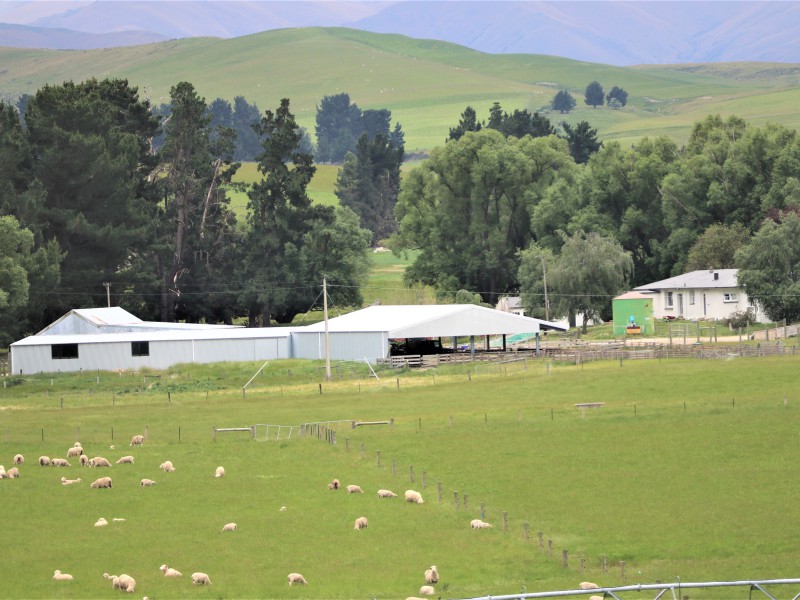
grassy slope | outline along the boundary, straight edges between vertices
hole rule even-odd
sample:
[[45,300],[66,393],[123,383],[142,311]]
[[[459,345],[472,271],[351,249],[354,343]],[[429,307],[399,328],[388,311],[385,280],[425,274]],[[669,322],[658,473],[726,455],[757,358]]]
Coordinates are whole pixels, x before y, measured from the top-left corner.
[[[792,65],[751,64],[621,68],[539,55],[490,55],[442,42],[340,29],[315,28],[274,31],[227,40],[197,38],[136,47],[62,52],[0,48],[0,58],[5,70],[0,81],[0,98],[33,92],[46,83],[110,76],[127,77],[155,103],[167,101],[170,87],[180,81],[190,81],[205,98],[243,96],[263,109],[276,107],[282,97],[289,97],[300,124],[313,133],[316,107],[323,96],[345,91],[362,108],[388,107],[404,128],[408,151],[427,150],[442,143],[466,105],[472,105],[484,119],[493,101],[499,101],[507,109],[526,107],[536,109],[547,105],[558,88],[570,89],[580,103],[576,111],[566,117],[569,121],[589,120],[605,139],[635,140],[644,135],[667,134],[684,141],[692,123],[709,113],[735,113],[758,122],[772,119],[793,127],[800,125],[796,107],[798,83],[797,69]],[[629,106],[620,111],[594,110],[582,104],[583,88],[594,78],[608,88],[617,84],[629,91]]]
[[[325,385],[325,395],[318,395],[319,365],[297,361],[270,363],[243,400],[238,388],[261,365],[249,364],[177,368],[167,373],[145,394],[132,391],[141,378],[130,375],[82,375],[30,378],[6,390],[0,402],[0,449],[5,465],[20,450],[28,457],[20,481],[0,481],[4,513],[4,538],[16,551],[0,563],[1,597],[108,597],[110,588],[100,573],[126,571],[138,579],[137,593],[151,597],[394,598],[416,594],[425,567],[437,563],[443,576],[437,592],[446,598],[572,588],[582,579],[621,585],[619,561],[626,561],[627,582],[794,577],[800,509],[791,499],[800,492],[796,476],[798,408],[793,386],[798,358],[789,358],[718,361],[640,361],[545,367],[543,362],[511,365],[506,372],[485,365],[409,375],[383,373],[381,382],[363,378],[367,369],[352,364],[359,378]],[[210,427],[349,418],[375,420],[394,417],[396,426],[340,430],[336,448],[314,439],[253,443],[234,433],[211,442]],[[31,465],[39,454],[60,455],[78,437],[91,455],[136,455],[135,466],[112,466],[113,490],[90,490],[87,482],[101,474],[76,467],[62,470]],[[422,507],[374,498],[376,488],[421,489],[423,470],[427,480]],[[331,477],[362,485],[366,493],[358,497],[324,490]],[[215,584],[210,590],[194,589],[185,578],[193,570],[207,570]],[[470,532],[467,521],[479,515],[481,503],[494,530]],[[289,589],[284,579],[291,570],[303,571],[311,585]],[[184,572],[183,580],[166,580],[156,570],[164,561]],[[143,449],[131,450],[125,441],[147,427],[150,439]],[[589,398],[607,404],[582,416],[572,405]],[[77,576],[71,585],[58,584],[48,579],[56,567]],[[537,549],[537,531],[553,543],[553,557]],[[127,518],[104,529],[91,526],[99,516]],[[352,520],[364,514],[371,520],[367,531],[353,532]],[[731,598],[728,590],[692,592],[698,598]],[[156,467],[168,457],[179,469],[168,477]],[[232,520],[240,525],[237,534],[221,535],[218,528]],[[60,475],[83,478],[82,485],[61,487]],[[155,488],[141,489],[136,485],[143,476],[159,481]],[[226,478],[216,481],[211,474],[218,464],[226,466]],[[561,549],[569,550],[570,567],[560,567]],[[110,395],[122,388],[128,389],[111,407]],[[502,512],[509,514],[509,532],[502,532]],[[599,565],[605,555],[611,568],[604,576]],[[524,521],[530,524],[531,542],[524,542]],[[437,502],[436,483],[442,482],[443,502]],[[68,398],[62,411],[57,398]]]

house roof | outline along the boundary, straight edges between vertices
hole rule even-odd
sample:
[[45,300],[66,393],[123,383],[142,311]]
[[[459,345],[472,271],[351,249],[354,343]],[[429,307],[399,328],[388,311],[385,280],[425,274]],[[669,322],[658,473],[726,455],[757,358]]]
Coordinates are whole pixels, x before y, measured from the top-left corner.
[[[452,304],[448,305],[376,305],[328,320],[328,332],[386,332],[390,338],[450,337],[472,335],[490,335],[524,333],[536,333],[542,328],[554,329],[565,331],[565,327],[550,322],[517,315],[502,311],[470,304]],[[324,321],[301,329],[298,333],[324,331]]]
[[697,289],[720,288],[738,288],[737,275],[738,269],[711,269],[709,270],[699,270],[637,287],[633,290],[646,291],[650,290],[654,291],[668,289]]

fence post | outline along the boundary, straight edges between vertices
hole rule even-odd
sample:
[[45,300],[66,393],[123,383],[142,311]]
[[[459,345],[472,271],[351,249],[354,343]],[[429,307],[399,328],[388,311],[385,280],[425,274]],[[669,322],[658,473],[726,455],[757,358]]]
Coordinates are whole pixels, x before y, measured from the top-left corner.
[[414,470],[413,465],[410,465],[409,468],[409,481],[414,482]]
[[568,552],[565,548],[562,551],[562,567],[567,568],[568,566]]
[[395,476],[396,476],[396,460],[394,459],[392,459],[392,475]]
[[543,538],[543,533],[544,532],[540,531],[538,533],[538,544],[540,549],[542,549],[544,547]]
[[503,514],[503,531],[507,531],[508,529],[508,517],[507,512],[504,511]]
[[621,580],[625,581],[625,561],[620,561],[620,574]]
[[212,427],[212,441],[215,442],[216,442],[216,429],[213,425]]
[[377,467],[380,467],[381,465],[381,453],[379,449],[377,452]]
[[457,509],[458,507],[458,492],[454,491],[453,492],[453,507],[454,505]]
[[523,525],[525,541],[529,543],[529,523],[524,521]]
[[427,475],[425,470],[423,470],[422,473],[422,488],[425,489],[427,485]]
[[442,484],[440,480],[438,483],[438,500],[441,504],[442,500]]

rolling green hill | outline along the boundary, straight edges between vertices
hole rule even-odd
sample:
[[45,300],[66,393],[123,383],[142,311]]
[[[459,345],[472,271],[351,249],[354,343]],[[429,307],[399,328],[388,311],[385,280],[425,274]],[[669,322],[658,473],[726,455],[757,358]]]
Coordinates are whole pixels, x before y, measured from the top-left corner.
[[[448,43],[339,28],[310,28],[277,30],[232,39],[196,38],[137,46],[89,51],[54,51],[0,48],[0,98],[13,99],[24,93],[32,93],[44,85],[89,78],[125,77],[155,104],[167,102],[171,85],[189,80],[206,100],[243,96],[263,110],[276,107],[282,97],[288,97],[299,122],[313,134],[316,108],[323,96],[345,92],[362,108],[389,108],[405,130],[407,151],[426,151],[442,143],[466,106],[473,105],[484,120],[493,101],[499,101],[505,109],[524,108],[535,110],[548,106],[557,89],[569,89],[580,105],[570,115],[550,114],[552,121],[588,121],[599,130],[600,137],[630,143],[645,135],[668,135],[680,141],[685,140],[692,124],[709,113],[736,114],[759,125],[772,120],[793,128],[800,125],[800,113],[796,109],[800,95],[800,65],[749,63],[662,66],[615,67],[540,55],[490,55]],[[593,109],[582,103],[583,89],[594,79],[608,89],[617,84],[629,92],[629,104],[623,110]]]

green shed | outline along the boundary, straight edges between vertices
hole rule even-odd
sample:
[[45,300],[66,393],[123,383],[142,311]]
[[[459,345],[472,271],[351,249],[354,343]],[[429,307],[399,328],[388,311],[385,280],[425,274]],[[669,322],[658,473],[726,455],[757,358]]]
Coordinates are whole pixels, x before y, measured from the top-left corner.
[[636,335],[654,335],[655,327],[652,297],[636,291],[630,291],[613,299],[612,303],[613,325],[613,332],[615,336]]

